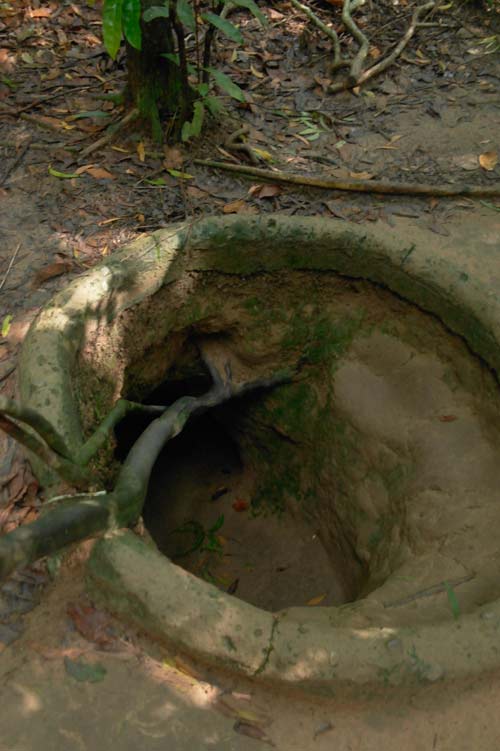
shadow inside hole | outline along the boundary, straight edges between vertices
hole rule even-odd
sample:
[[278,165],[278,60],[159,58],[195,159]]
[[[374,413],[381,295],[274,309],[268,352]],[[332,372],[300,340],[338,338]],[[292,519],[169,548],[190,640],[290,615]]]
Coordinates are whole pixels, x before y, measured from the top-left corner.
[[[251,501],[256,476],[252,469],[244,465],[235,439],[242,416],[259,397],[252,395],[211,410],[192,420],[177,437],[167,443],[154,466],[143,512],[145,526],[160,551],[175,563],[208,582],[258,607],[272,611],[309,604],[328,606],[343,604],[346,600],[342,579],[323,544],[325,537],[320,529],[315,528],[288,510],[279,514],[257,512]],[[162,384],[147,399],[147,403],[170,404],[181,396],[202,394],[211,386],[209,378],[202,376]],[[117,428],[117,457],[122,460],[140,434],[151,421],[150,417],[135,414],[127,417]]]

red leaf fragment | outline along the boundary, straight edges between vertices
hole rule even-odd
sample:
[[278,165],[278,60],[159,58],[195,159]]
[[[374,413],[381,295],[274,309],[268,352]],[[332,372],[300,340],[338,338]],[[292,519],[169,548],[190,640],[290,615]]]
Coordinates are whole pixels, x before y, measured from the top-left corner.
[[250,504],[246,501],[241,499],[237,499],[233,502],[232,506],[235,511],[240,512],[247,510]]

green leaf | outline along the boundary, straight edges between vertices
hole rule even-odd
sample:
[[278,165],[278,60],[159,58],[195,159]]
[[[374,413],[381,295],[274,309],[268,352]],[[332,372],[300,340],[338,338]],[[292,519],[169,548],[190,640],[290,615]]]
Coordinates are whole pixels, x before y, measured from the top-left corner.
[[169,60],[175,64],[179,66],[179,57],[178,53],[160,53],[160,56],[165,58]]
[[208,96],[204,98],[204,103],[211,115],[215,117],[221,113],[224,109],[223,105],[219,99],[215,96]]
[[68,121],[72,121],[87,118],[107,118],[111,116],[109,112],[102,111],[96,110],[98,111],[83,111],[70,116],[65,119]]
[[145,182],[151,185],[156,186],[165,186],[167,183],[165,179],[160,177],[161,178],[150,179],[146,179]]
[[68,179],[77,178],[81,177],[81,175],[76,173],[66,173],[55,170],[51,167],[49,165],[48,169],[48,173],[52,176],[61,179]]
[[0,76],[0,82],[4,84],[10,88],[10,89],[14,90],[17,88],[17,84],[11,79],[4,76]]
[[141,4],[141,0],[122,0],[123,4],[122,22],[124,35],[131,46],[137,50],[141,50],[141,29],[140,24]]
[[199,94],[200,98],[205,98],[208,94],[210,86],[206,83],[200,83],[198,84],[194,83],[196,84],[191,84],[191,88],[193,89]]
[[181,24],[185,27],[190,31],[195,31],[196,25],[196,21],[194,12],[192,7],[188,0],[177,0],[176,5],[176,14]]
[[267,26],[267,20],[254,1],[255,0],[226,0],[236,6],[245,8],[249,10],[259,21],[263,26]]
[[202,18],[217,28],[230,39],[239,44],[243,44],[243,37],[239,28],[226,19],[212,12],[207,12],[202,14]]
[[4,317],[2,324],[1,331],[2,338],[3,337],[7,337],[8,334],[10,330],[11,323],[13,319],[13,315],[9,314]]
[[122,14],[123,0],[104,0],[102,15],[102,29],[104,46],[112,59],[115,59],[117,53],[119,48],[122,37]]
[[81,661],[75,661],[65,656],[64,661],[66,672],[76,680],[80,682],[88,682],[95,683],[103,680],[107,672],[105,668],[101,664],[97,663],[92,664]]
[[223,526],[224,522],[224,514],[221,514],[217,519],[213,526],[210,529],[208,533],[213,534],[217,531]]
[[444,582],[444,587],[445,587],[448,599],[453,616],[456,621],[460,616],[460,607],[455,593],[453,589],[448,582]]
[[193,179],[194,176],[190,174],[179,171],[175,169],[167,169],[166,171],[172,176],[179,179]]
[[235,83],[232,80],[229,76],[214,68],[207,68],[216,83],[219,87],[233,98],[241,102],[245,102],[245,95],[241,88]]
[[169,8],[169,2],[165,2],[163,6],[154,6],[144,11],[143,16],[143,20],[147,23],[158,18],[168,18],[170,13]]
[[201,132],[204,118],[205,110],[203,103],[197,100],[194,104],[194,112],[192,122],[185,122],[182,129],[181,136],[182,141],[185,142],[194,137],[195,138],[199,136]]

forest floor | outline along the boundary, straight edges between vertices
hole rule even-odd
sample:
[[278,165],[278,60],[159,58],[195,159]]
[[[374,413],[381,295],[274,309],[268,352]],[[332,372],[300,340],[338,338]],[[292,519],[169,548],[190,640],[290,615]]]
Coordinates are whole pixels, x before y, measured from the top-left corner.
[[[249,148],[264,169],[336,179],[436,185],[499,186],[500,76],[498,47],[500,14],[471,5],[450,5],[419,30],[393,65],[357,92],[328,93],[331,43],[286,0],[278,0],[261,8],[270,22],[265,32],[243,9],[230,17],[241,24],[245,45],[219,44],[216,53],[219,65],[244,89],[246,103],[227,103],[227,111],[195,144],[161,148],[128,126],[103,148],[86,157],[82,152],[126,112],[103,94],[119,94],[125,83],[124,58],[111,62],[101,45],[99,12],[80,2],[0,2],[0,390],[10,397],[16,393],[18,351],[31,320],[57,289],[139,234],[198,217],[233,213],[314,215],[363,224],[382,223],[389,235],[407,233],[411,225],[427,231],[430,247],[443,242],[500,244],[500,199],[438,198],[432,192],[422,197],[298,188],[195,165],[195,157],[248,165]],[[386,696],[367,707],[301,700],[203,673],[177,655],[169,656],[122,629],[85,600],[81,561],[66,564],[53,583],[43,564],[16,575],[0,590],[0,689],[3,705],[0,748],[18,751],[37,747],[97,749],[115,744],[122,748],[251,749],[267,743],[282,749],[446,749],[500,749],[500,725],[495,722],[500,686],[495,675],[469,686],[458,686],[445,698],[433,687],[402,703]],[[36,517],[40,503],[39,488],[22,454],[8,437],[0,437],[0,528],[5,532]],[[407,28],[414,5],[385,1],[367,4],[358,21],[370,38],[370,56],[374,62],[394,46]],[[341,30],[339,5],[316,0],[314,11]],[[245,150],[236,148],[231,136],[245,127]],[[344,33],[340,39],[347,49],[353,41]]]

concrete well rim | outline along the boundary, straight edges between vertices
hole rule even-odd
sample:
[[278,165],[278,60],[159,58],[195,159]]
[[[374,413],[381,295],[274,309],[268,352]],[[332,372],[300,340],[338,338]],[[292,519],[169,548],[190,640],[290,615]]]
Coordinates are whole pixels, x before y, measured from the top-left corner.
[[[381,233],[322,219],[277,216],[270,218],[240,217],[211,218],[159,231],[130,244],[62,291],[46,306],[30,330],[21,355],[21,391],[23,402],[46,413],[66,438],[78,444],[82,432],[71,391],[70,370],[86,333],[90,291],[95,309],[104,307],[107,315],[114,316],[188,270],[218,270],[235,274],[250,274],[260,269],[276,270],[280,268],[330,270],[378,283],[441,318],[448,327],[465,338],[471,347],[497,372],[500,366],[500,300],[486,277],[471,279],[463,259],[447,260],[435,257],[423,247],[384,237]],[[123,607],[112,583],[117,581],[117,566],[130,555],[147,556],[154,554],[139,540],[131,544],[129,532],[99,542],[89,565],[89,579],[92,591],[123,616],[144,592],[139,612],[152,614],[150,620],[163,625],[166,640],[175,642],[201,659],[235,669],[249,676],[323,692],[339,686],[403,685],[459,677],[497,667],[500,660],[494,648],[495,632],[500,619],[500,602],[490,603],[456,622],[392,631],[375,627],[363,635],[350,628],[332,628],[326,608],[313,626],[305,622],[311,609],[302,608],[276,615],[262,612],[262,623],[253,630],[263,632],[246,641],[225,632],[218,647],[199,644],[199,621],[176,610],[175,620],[184,621],[184,635],[168,636],[168,629],[174,627],[167,608],[157,612],[143,580]],[[201,582],[196,587],[197,607],[201,613],[204,600],[213,606],[214,599],[223,607],[228,622],[240,624],[248,617],[248,605]],[[57,406],[53,394],[39,386],[48,370],[52,374],[48,382],[63,394],[63,406]],[[164,558],[161,566],[170,581],[179,580],[178,568]],[[190,610],[192,603],[181,597],[178,604]],[[443,651],[444,643],[454,647]],[[136,544],[145,546],[137,553]]]

